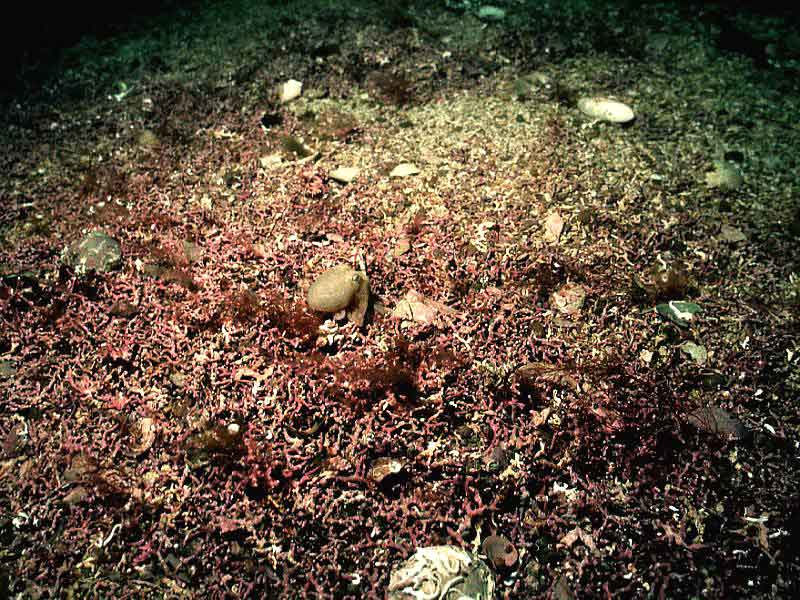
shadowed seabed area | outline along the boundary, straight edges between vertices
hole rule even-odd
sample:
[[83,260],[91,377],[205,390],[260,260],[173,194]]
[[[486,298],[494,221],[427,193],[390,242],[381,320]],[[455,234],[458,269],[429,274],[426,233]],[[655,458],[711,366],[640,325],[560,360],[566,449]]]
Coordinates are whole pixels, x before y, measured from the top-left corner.
[[796,16],[754,3],[460,1],[253,1],[154,3],[100,15],[88,10],[20,22],[27,41],[5,53],[0,133],[0,598],[555,598],[792,598],[798,591],[800,376],[798,236],[800,38]]

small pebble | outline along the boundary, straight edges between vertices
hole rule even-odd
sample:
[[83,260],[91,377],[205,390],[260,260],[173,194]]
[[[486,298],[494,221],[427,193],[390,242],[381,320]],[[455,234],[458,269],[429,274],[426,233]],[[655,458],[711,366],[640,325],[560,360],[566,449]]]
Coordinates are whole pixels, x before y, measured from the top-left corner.
[[279,99],[281,103],[287,103],[301,96],[303,84],[299,81],[291,79],[279,86]]
[[632,121],[635,117],[633,110],[626,104],[611,99],[600,97],[580,98],[577,104],[580,111],[590,117],[603,121],[622,124]]
[[355,167],[339,167],[329,173],[329,177],[336,181],[344,184],[352,182],[359,174],[360,170]]
[[419,168],[415,165],[411,163],[400,163],[390,172],[389,177],[396,178],[405,177],[418,174],[420,172]]

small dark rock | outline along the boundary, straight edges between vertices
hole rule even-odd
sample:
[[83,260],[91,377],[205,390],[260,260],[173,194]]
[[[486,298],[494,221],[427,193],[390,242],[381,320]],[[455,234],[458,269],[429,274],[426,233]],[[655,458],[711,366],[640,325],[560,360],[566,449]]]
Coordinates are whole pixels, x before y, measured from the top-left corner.
[[740,163],[744,162],[744,156],[743,152],[736,150],[732,150],[724,153],[724,161],[730,161]]
[[687,421],[699,429],[703,431],[717,435],[723,438],[738,441],[742,441],[748,439],[751,433],[745,425],[727,411],[717,406],[706,406],[698,409],[687,415]]
[[110,314],[115,317],[129,318],[136,315],[138,312],[138,307],[128,301],[122,300],[117,300],[112,306],[110,310]]
[[509,463],[509,451],[502,445],[496,445],[484,458],[484,465],[487,470],[491,472],[497,472],[501,471],[507,467]]

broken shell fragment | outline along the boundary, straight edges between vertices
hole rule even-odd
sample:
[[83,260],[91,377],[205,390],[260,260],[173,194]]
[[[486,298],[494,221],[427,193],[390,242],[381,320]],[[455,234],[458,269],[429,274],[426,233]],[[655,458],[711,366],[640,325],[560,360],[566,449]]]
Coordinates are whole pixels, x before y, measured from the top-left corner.
[[383,457],[375,460],[372,464],[369,470],[368,475],[369,478],[379,483],[391,475],[399,473],[403,467],[403,463],[396,459],[388,457]]
[[392,317],[407,321],[412,321],[423,324],[432,324],[436,322],[441,315],[451,316],[455,316],[457,312],[443,304],[429,299],[423,296],[414,290],[409,290],[404,298],[399,301],[392,312]]
[[621,102],[602,97],[580,98],[577,104],[580,111],[586,115],[595,119],[613,123],[627,123],[633,120],[635,117],[633,110],[627,105]]
[[363,276],[347,265],[338,265],[320,274],[309,288],[307,296],[308,305],[313,310],[328,313],[336,313],[347,308],[352,302],[355,296],[365,279]]
[[303,84],[299,81],[291,79],[280,85],[278,90],[280,103],[286,103],[295,99],[301,95]]
[[340,167],[328,173],[330,178],[340,183],[345,184],[352,182],[359,174],[359,169],[355,167]]
[[418,174],[420,172],[419,168],[415,165],[410,163],[403,163],[396,165],[388,175],[393,178],[398,178],[405,177]]
[[494,578],[488,566],[474,555],[454,546],[431,546],[420,548],[408,559],[402,563],[391,573],[387,593],[387,600],[445,600],[451,598],[458,598],[464,600],[488,600],[494,598],[495,585]]
[[558,242],[564,227],[564,220],[558,211],[551,211],[545,219],[544,225],[545,229],[544,234],[545,240],[552,243]]
[[744,179],[740,171],[737,166],[728,161],[718,161],[714,161],[714,170],[706,174],[706,182],[709,186],[723,190],[735,190],[742,186]]

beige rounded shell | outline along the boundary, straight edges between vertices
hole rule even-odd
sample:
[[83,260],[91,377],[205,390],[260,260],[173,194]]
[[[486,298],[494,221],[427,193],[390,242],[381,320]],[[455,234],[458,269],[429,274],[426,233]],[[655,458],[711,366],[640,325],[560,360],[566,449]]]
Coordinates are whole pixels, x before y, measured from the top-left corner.
[[387,600],[489,600],[493,598],[495,585],[493,576],[489,568],[484,562],[473,555],[455,546],[432,546],[420,548],[392,572],[387,592]]

